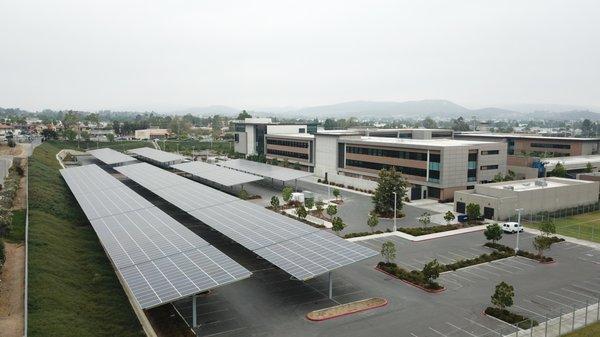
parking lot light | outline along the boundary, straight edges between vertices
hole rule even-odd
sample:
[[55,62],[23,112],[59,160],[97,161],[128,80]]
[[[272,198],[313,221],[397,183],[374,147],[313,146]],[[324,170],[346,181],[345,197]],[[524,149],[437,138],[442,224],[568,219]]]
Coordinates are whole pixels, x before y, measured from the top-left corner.
[[519,251],[519,235],[522,228],[521,223],[521,213],[523,210],[523,208],[519,208],[515,210],[518,212],[518,220],[517,222],[519,226],[517,232],[517,237],[516,242],[515,253]]
[[396,232],[397,230],[396,218],[397,216],[397,192],[393,192],[394,196],[394,207],[393,232]]

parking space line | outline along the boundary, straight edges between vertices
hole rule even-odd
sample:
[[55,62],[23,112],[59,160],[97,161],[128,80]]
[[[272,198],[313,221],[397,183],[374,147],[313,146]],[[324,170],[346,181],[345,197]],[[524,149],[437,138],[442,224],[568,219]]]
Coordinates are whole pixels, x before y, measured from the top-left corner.
[[538,297],[550,302],[552,302],[565,307],[570,308],[570,307],[560,302],[550,299],[549,299],[545,297],[540,295],[536,295],[536,297]]
[[492,332],[498,332],[491,329],[486,326],[475,321],[465,317],[465,319],[472,323],[473,324],[477,325],[486,329]]
[[[479,267],[474,269],[478,270],[489,273],[490,274],[498,277],[502,276],[500,274],[490,271],[489,271],[484,268],[486,265],[487,264],[481,264],[483,265],[477,266]],[[486,266],[490,267],[489,266],[489,265]]]
[[462,255],[458,254],[448,251],[448,253],[453,255],[458,256],[462,259],[468,259],[468,258]]
[[409,267],[409,269],[421,269],[419,268],[404,262],[398,261],[397,263],[401,265],[403,265],[407,267]]
[[591,282],[589,281],[584,281],[582,282],[590,284],[594,286],[596,286],[594,287],[600,286],[600,284]]
[[551,291],[549,291],[549,293],[555,295],[555,296],[559,296],[567,299],[581,303],[586,303],[586,302],[565,296],[555,292]]
[[427,260],[423,261],[413,258],[412,260],[415,261],[424,265],[430,262],[432,259]]
[[574,293],[575,294],[582,296],[587,297],[591,299],[598,300],[598,298],[591,296],[578,292],[565,288],[561,288],[561,290],[562,290]]
[[[511,261],[516,263],[530,268],[539,265],[539,262],[535,262],[531,261],[527,258],[519,257],[518,256],[516,257],[511,258]],[[527,263],[523,262],[521,259],[523,259],[530,263]]]
[[[467,255],[473,254],[469,252],[461,249],[458,249],[458,251],[464,254],[468,254]],[[468,257],[471,258],[475,256],[470,256],[472,257]]]
[[533,311],[523,307],[516,305],[513,306],[515,307],[525,311],[529,312],[539,317],[541,317],[545,318],[545,316]]
[[513,274],[513,272],[511,271],[506,270],[496,266],[494,266],[491,262],[487,264],[489,267],[497,269],[502,271],[506,273]]
[[590,289],[576,284],[572,284],[573,287],[577,288],[594,293],[599,294],[600,294],[600,291]]
[[431,327],[428,327],[429,329],[438,334],[441,336],[445,337],[449,337],[448,336],[436,330]]
[[496,262],[494,263],[500,264],[507,267],[516,269],[522,271],[523,271],[525,270],[519,267],[513,266],[509,264],[506,264],[505,262],[498,260],[497,260],[493,262]]
[[418,336],[411,332],[410,331],[410,335],[413,337],[418,337]]
[[457,275],[456,272],[452,272],[451,276],[466,280],[467,281],[470,283],[474,283],[475,281],[472,280],[460,275]]
[[445,323],[461,331],[463,331],[470,335],[470,336],[477,337],[478,337],[478,336],[471,333],[451,323],[447,322]]
[[462,287],[462,284],[448,277],[444,277],[443,279],[445,282],[449,282],[460,286]]
[[474,248],[470,247],[468,248],[480,254],[487,253],[489,253],[489,250],[479,249]]
[[485,277],[469,271],[465,270],[464,271],[464,267],[462,271],[462,272],[466,273],[471,274],[482,279],[489,280],[489,279]]

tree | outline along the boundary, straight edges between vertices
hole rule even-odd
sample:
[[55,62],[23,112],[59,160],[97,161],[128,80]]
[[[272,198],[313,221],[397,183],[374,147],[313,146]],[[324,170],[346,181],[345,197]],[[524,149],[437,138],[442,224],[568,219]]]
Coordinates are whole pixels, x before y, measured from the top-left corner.
[[305,203],[304,201],[305,206],[309,209],[312,209],[314,205],[315,201],[314,203],[314,198],[305,198]]
[[337,206],[335,205],[329,205],[326,210],[327,213],[330,217],[331,219],[336,213],[337,215]]
[[302,219],[304,219],[307,217],[308,213],[307,209],[303,206],[305,205],[301,205],[296,208],[296,215]]
[[556,226],[554,222],[550,219],[546,218],[540,225],[540,229],[541,235],[545,236],[549,236],[556,233]]
[[250,197],[248,192],[243,188],[239,191],[239,195],[238,195],[240,199],[244,200],[248,200],[249,198]]
[[336,216],[336,217],[333,218],[332,223],[332,230],[338,234],[339,236],[339,232],[341,232],[346,226],[346,225],[341,218]]
[[422,272],[425,278],[429,284],[433,283],[433,281],[439,277],[441,267],[436,258],[428,263],[423,267]]
[[300,164],[298,162],[294,162],[292,167],[294,168],[292,169],[298,170],[302,169],[301,168]]
[[290,167],[289,166],[289,160],[286,158],[285,158],[282,163],[282,166],[286,168]]
[[447,211],[444,216],[444,220],[446,221],[448,225],[455,219],[455,216],[453,212],[451,211]]
[[49,129],[46,129],[42,130],[42,135],[44,138],[45,139],[57,139],[58,137],[58,135],[56,131]]
[[480,208],[479,204],[471,203],[469,203],[466,207],[466,211],[468,219],[470,222],[477,221],[480,217]]
[[325,130],[331,130],[336,128],[336,123],[334,119],[329,118],[324,121],[323,126]]
[[502,238],[502,228],[497,224],[489,224],[484,231],[484,234],[487,240],[492,241],[492,243],[496,243],[498,241]]
[[89,142],[90,140],[90,136],[91,136],[89,132],[85,131],[83,131],[82,133],[81,131],[81,136],[85,141]]
[[334,188],[332,191],[332,193],[336,199],[337,200],[341,196],[341,192],[338,188]]
[[497,285],[496,285],[494,294],[491,297],[491,303],[497,307],[498,309],[503,310],[508,307],[512,306],[514,302],[514,288],[510,285],[503,281]]
[[418,221],[424,226],[422,227],[427,227],[430,223],[431,222],[430,213],[426,212],[424,212],[418,219]]
[[319,217],[321,217],[323,215],[324,207],[324,202],[321,200],[319,200],[315,203],[316,207],[316,212]]
[[590,173],[593,172],[593,166],[589,161],[586,165],[585,171],[586,173]]
[[245,120],[245,118],[249,118],[253,117],[245,110],[241,110],[243,111],[239,113],[236,119],[239,120]]
[[382,244],[381,253],[382,257],[385,259],[387,264],[388,264],[396,258],[396,248],[395,244],[391,241],[387,241]]
[[290,201],[292,196],[293,190],[293,188],[288,186],[287,186],[282,189],[282,197],[283,199],[286,203]]
[[457,119],[452,119],[451,121],[452,125],[452,129],[455,131],[468,131],[470,130],[469,126],[467,122],[466,123],[464,119],[462,116]]
[[108,133],[107,132],[106,137],[108,141],[109,142],[113,142],[115,138],[115,135],[112,133]]
[[397,172],[393,166],[390,170],[384,169],[379,172],[378,185],[371,200],[374,204],[374,211],[380,215],[388,215],[394,212],[394,192],[397,192],[396,206],[397,210],[401,210],[403,205],[403,199],[406,194],[406,190],[407,182],[400,172]]
[[543,252],[546,250],[550,249],[551,246],[553,241],[550,237],[542,235],[538,235],[540,236],[536,236],[533,240],[533,247],[537,250],[540,257],[543,256]]
[[70,141],[74,141],[76,139],[77,135],[77,134],[74,130],[70,129],[66,129],[68,130],[64,130],[63,135],[64,133],[64,137],[65,137]]
[[559,162],[555,166],[549,173],[548,175],[550,176],[559,177],[566,177],[566,170],[563,164]]
[[434,129],[438,128],[436,121],[434,120],[430,117],[427,117],[423,120],[422,125],[423,127],[429,129]]
[[584,119],[581,125],[581,128],[583,135],[589,137],[592,131],[593,127],[593,123],[588,119]]
[[374,228],[379,224],[379,219],[377,215],[373,213],[371,213],[371,214],[367,221],[367,224],[370,228],[372,233],[374,232]]
[[277,196],[272,196],[270,202],[271,205],[274,210],[278,210],[278,209],[280,205],[279,197]]

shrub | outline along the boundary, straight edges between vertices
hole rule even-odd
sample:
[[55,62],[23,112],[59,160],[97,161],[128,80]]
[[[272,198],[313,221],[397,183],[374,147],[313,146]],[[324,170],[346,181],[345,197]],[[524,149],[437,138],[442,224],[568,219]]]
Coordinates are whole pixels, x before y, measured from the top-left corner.
[[394,263],[379,262],[376,267],[398,278],[430,290],[439,290],[444,288],[441,285],[434,281],[428,283],[422,272],[416,270],[408,271],[398,266]]
[[537,254],[532,253],[527,251],[526,251],[521,250],[517,251],[516,255],[520,256],[539,261],[540,262],[547,263],[552,262],[555,260],[551,257],[549,257]]
[[361,232],[349,233],[344,235],[344,238],[348,239],[349,238],[361,237],[371,235],[384,233],[383,231],[379,230],[378,231],[372,232]]
[[538,322],[530,318],[513,313],[505,309],[501,309],[492,307],[485,308],[485,314],[492,316],[510,324],[517,324],[518,327],[522,329],[527,329],[531,327],[531,325],[538,326],[539,324]]
[[399,231],[415,236],[417,236],[429,234],[443,232],[457,229],[460,227],[457,225],[437,225],[439,226],[423,227],[404,227],[398,228],[398,232]]
[[1,238],[0,241],[0,270],[3,265],[5,260],[4,243],[4,242]]

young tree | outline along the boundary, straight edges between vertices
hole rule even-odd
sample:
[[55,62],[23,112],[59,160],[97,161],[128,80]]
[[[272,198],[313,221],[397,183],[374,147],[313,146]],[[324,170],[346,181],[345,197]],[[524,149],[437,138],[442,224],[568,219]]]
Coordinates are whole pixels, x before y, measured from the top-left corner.
[[334,188],[332,191],[332,193],[336,199],[337,200],[341,196],[341,192],[338,188]]
[[339,236],[339,232],[343,230],[346,226],[346,225],[341,218],[336,216],[336,217],[333,218],[332,223],[332,230],[338,234]]
[[484,234],[487,240],[492,241],[492,243],[496,243],[498,241],[502,238],[502,228],[497,224],[489,224],[484,231]]
[[593,171],[593,166],[589,161],[586,165],[585,172],[590,173]]
[[543,256],[544,251],[550,249],[552,242],[551,238],[547,236],[539,235],[540,236],[536,236],[533,240],[533,244],[534,248],[538,251],[538,256]]
[[388,264],[393,261],[396,257],[396,248],[395,244],[391,241],[387,241],[382,244],[381,253],[382,257],[385,259],[387,264]]
[[305,205],[301,205],[296,208],[296,215],[302,219],[304,219],[307,217],[308,213],[307,209],[303,206]]
[[549,176],[560,177],[566,177],[566,170],[563,164],[559,162],[559,163],[556,164],[553,170],[551,170],[548,174]]
[[479,219],[480,215],[480,208],[479,204],[471,203],[469,203],[466,207],[466,211],[468,219],[471,222],[476,221]]
[[549,236],[556,233],[556,227],[555,223],[551,220],[547,218],[540,224],[540,229],[541,235],[545,236]]
[[497,285],[496,285],[494,294],[491,297],[491,303],[498,308],[502,310],[513,305],[514,301],[514,288],[510,285],[503,281]]
[[297,162],[296,161],[293,165],[293,169],[298,170],[302,169],[301,168],[300,164]]
[[282,166],[286,168],[290,167],[289,166],[289,161],[286,157],[283,161]]
[[444,216],[444,220],[445,220],[449,226],[450,222],[451,222],[455,220],[455,216],[453,212],[451,211],[447,211]]
[[316,208],[316,212],[319,217],[323,215],[324,207],[324,202],[322,200],[318,200],[315,204]]
[[240,199],[244,200],[248,200],[249,198],[250,197],[248,192],[243,188],[239,191],[239,195],[238,195]]
[[337,215],[337,206],[335,205],[329,205],[326,210],[327,213],[330,217],[331,220],[336,213]]
[[274,210],[278,210],[279,206],[280,206],[280,202],[278,196],[272,196],[270,202],[270,203]]
[[394,209],[394,192],[397,192],[396,205],[397,210],[401,210],[403,205],[403,200],[406,194],[406,190],[407,182],[400,172],[397,172],[393,166],[390,170],[384,169],[379,172],[378,185],[374,192],[372,199],[374,206],[374,211],[380,215],[387,215],[393,213]]
[[422,227],[427,227],[431,222],[430,213],[426,212],[424,212],[418,219],[418,221],[424,226]]
[[289,186],[287,186],[282,189],[282,197],[283,199],[286,203],[290,201],[292,196],[293,190],[293,188]]
[[374,228],[379,224],[379,219],[377,215],[373,213],[371,213],[371,214],[367,221],[367,224],[370,228],[372,233],[374,232]]
[[436,258],[428,263],[423,267],[422,272],[427,281],[430,285],[433,281],[439,277],[441,268],[439,263]]
[[74,130],[70,129],[65,129],[63,133],[64,137],[65,137],[70,141],[74,141],[76,139],[77,135],[77,134]]
[[314,198],[305,198],[305,205],[307,208],[308,209],[312,209],[315,203],[314,202]]

